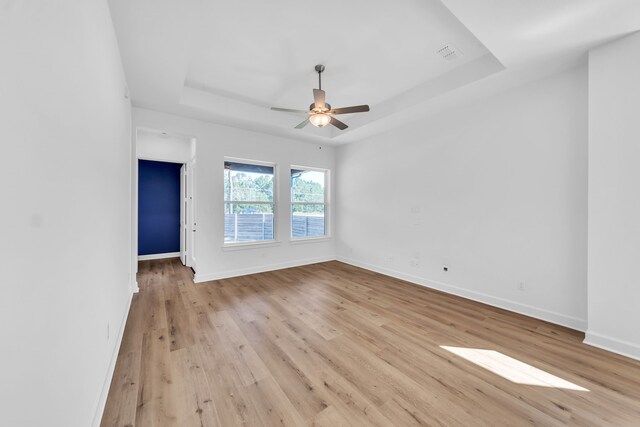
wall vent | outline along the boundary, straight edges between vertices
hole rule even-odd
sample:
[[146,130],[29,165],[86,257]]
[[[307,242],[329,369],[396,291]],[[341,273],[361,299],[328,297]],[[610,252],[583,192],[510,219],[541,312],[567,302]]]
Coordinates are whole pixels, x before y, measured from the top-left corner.
[[463,55],[461,51],[456,47],[452,44],[447,44],[435,52],[439,55],[443,57],[442,58],[448,61],[452,61],[459,58]]

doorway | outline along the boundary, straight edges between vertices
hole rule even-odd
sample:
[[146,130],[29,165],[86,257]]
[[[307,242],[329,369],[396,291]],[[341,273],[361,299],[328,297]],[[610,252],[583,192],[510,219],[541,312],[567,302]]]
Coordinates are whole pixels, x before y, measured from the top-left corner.
[[[137,281],[138,262],[143,260],[179,257],[183,264],[196,271],[195,245],[196,235],[195,231],[196,205],[195,188],[196,138],[151,128],[136,127],[135,133],[132,168],[132,246],[131,254],[132,258],[132,291],[136,293],[139,289]],[[145,171],[139,172],[140,167],[144,169],[146,165],[141,165],[143,161],[173,169],[170,189],[154,189],[151,185],[151,192],[145,190]],[[157,198],[168,193],[173,201],[166,201],[167,205],[172,206],[170,214],[165,214],[167,234],[160,228],[149,227],[150,222],[145,219],[147,215],[154,216],[154,210],[147,208],[156,204],[152,199],[148,205],[146,198]],[[170,246],[158,245],[159,241],[170,242]]]

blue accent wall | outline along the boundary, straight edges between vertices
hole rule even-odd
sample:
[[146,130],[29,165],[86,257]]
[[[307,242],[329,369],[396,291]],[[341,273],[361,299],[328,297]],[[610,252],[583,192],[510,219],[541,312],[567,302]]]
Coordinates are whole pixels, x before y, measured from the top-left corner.
[[155,161],[138,160],[138,255],[144,255],[180,252],[180,174],[181,164]]

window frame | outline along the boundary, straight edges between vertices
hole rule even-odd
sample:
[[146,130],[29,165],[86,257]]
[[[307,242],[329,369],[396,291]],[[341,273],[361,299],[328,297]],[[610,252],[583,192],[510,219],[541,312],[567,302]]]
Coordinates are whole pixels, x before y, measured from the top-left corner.
[[[280,243],[277,239],[277,233],[278,185],[278,167],[276,163],[272,162],[239,158],[231,157],[224,157],[223,162],[223,172],[222,187],[223,185],[222,197],[223,201],[222,208],[223,213],[222,218],[222,238],[223,242],[222,247],[226,250],[230,250],[236,248],[240,249],[246,246],[272,246]],[[271,202],[251,201],[230,201],[226,200],[226,195],[224,187],[224,173],[226,173],[224,166],[225,162],[241,163],[249,165],[273,167],[273,197]],[[229,242],[225,241],[225,222],[226,206],[230,203],[263,204],[272,206],[273,218],[273,238],[269,240],[261,240],[233,241]]]
[[[331,233],[330,191],[331,180],[330,175],[330,169],[316,167],[296,165],[290,165],[289,170],[289,189],[290,193],[289,198],[289,239],[291,244],[328,240],[332,238]],[[299,170],[320,172],[324,173],[324,203],[308,202],[294,202],[291,180],[291,174],[293,170]],[[315,236],[293,237],[293,209],[294,205],[324,205],[324,235],[320,236]]]

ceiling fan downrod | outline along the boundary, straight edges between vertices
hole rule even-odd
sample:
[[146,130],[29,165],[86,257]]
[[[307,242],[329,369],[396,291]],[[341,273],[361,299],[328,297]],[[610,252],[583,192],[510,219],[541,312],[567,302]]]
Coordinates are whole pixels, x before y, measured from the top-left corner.
[[319,64],[315,66],[315,69],[318,74],[319,84],[318,90],[322,90],[321,83],[321,75],[324,70],[325,70],[325,66],[321,64]]

